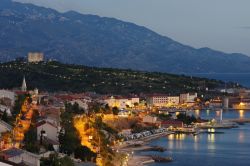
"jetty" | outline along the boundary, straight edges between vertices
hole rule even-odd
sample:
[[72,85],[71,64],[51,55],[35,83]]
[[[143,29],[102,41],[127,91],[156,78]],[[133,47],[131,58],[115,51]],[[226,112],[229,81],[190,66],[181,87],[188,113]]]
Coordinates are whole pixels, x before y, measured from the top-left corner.
[[245,118],[241,119],[229,119],[226,121],[237,123],[250,123],[250,118]]
[[157,162],[172,162],[173,160],[173,158],[171,157],[164,157],[152,155],[153,156],[151,156],[154,161]]
[[151,146],[147,147],[141,148],[141,150],[137,149],[139,151],[150,151],[163,152],[167,151],[167,149],[159,146]]

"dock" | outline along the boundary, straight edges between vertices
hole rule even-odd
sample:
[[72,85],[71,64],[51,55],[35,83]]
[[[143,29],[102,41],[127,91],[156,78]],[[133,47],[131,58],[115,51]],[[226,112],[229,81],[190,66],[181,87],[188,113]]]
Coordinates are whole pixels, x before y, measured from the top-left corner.
[[250,118],[245,118],[241,119],[228,119],[229,122],[240,123],[250,123]]

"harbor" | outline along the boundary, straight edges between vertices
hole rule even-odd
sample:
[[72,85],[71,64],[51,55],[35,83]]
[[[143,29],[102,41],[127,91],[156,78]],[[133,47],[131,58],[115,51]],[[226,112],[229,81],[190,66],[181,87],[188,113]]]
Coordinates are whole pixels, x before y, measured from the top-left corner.
[[[143,146],[133,149],[135,158],[131,158],[131,162],[136,160],[145,161],[144,165],[155,166],[171,165],[176,166],[182,165],[189,166],[198,166],[202,164],[206,166],[209,166],[208,162],[213,163],[219,162],[225,165],[232,166],[238,163],[243,166],[248,166],[249,164],[248,156],[250,155],[250,149],[248,148],[250,144],[250,125],[247,120],[250,118],[250,111],[245,111],[241,119],[239,114],[243,114],[236,110],[231,110],[229,111],[225,111],[223,115],[223,124],[211,127],[205,128],[200,128],[199,133],[195,134],[189,133],[174,133],[161,137],[144,142]],[[203,118],[220,120],[220,116],[215,111],[211,111],[203,110],[204,111],[195,112],[193,113],[200,116]],[[165,157],[169,157],[174,160],[169,163],[163,163],[152,160],[152,156]],[[245,122],[244,125],[237,125],[237,127],[226,127],[222,125],[229,124],[235,124],[236,122],[242,120]],[[160,147],[167,150],[161,151],[152,150],[153,147]],[[237,153],[242,154],[241,159],[237,159],[237,161],[233,158],[238,158]],[[207,162],[203,163],[204,157]],[[232,145],[229,147],[228,145]]]

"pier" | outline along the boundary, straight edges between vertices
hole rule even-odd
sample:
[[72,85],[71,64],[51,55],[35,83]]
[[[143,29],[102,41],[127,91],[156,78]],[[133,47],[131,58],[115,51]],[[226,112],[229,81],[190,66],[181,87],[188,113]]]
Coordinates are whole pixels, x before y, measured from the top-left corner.
[[250,123],[250,118],[245,118],[241,119],[228,119],[229,122],[242,123]]

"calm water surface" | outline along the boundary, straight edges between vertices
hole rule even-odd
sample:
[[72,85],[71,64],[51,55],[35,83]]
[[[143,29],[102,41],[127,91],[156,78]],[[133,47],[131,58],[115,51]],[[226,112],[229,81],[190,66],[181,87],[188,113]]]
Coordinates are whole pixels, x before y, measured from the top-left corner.
[[[196,136],[190,135],[181,134],[177,135],[172,135],[152,141],[150,144],[164,147],[169,150],[163,153],[153,152],[144,152],[141,154],[156,154],[166,156],[170,156],[174,158],[174,162],[170,163],[154,163],[149,166],[161,166],[165,165],[174,166],[238,166],[250,166],[250,124],[246,124],[239,127],[240,128],[225,130],[219,130],[224,132],[224,134],[201,134]],[[225,119],[238,118],[250,118],[250,111],[227,111],[223,114]],[[219,118],[218,112],[214,111],[208,111],[197,111],[193,113],[204,118]]]

